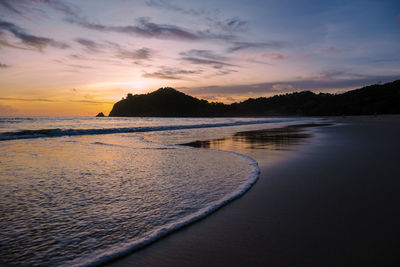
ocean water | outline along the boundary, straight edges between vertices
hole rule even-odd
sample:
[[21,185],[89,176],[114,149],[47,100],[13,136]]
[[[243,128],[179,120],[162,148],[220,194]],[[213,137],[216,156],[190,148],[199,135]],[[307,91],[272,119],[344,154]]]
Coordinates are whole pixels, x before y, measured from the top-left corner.
[[158,238],[198,219],[203,217],[246,192],[257,181],[259,170],[257,164],[251,157],[229,151],[188,147],[180,144],[201,140],[222,138],[244,130],[266,129],[307,122],[308,118],[43,118],[4,118],[0,119],[0,265],[32,266],[36,265],[69,266],[83,266],[97,264],[129,252],[152,242]]

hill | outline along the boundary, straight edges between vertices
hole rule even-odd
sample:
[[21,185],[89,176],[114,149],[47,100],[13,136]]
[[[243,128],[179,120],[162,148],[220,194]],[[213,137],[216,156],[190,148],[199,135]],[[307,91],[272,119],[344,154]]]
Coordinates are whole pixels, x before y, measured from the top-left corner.
[[[156,117],[189,117],[212,116],[218,116],[219,110],[224,114],[223,109],[228,107],[227,105],[220,103],[210,103],[205,100],[201,100],[178,91],[169,87],[161,88],[156,91],[146,94],[142,94],[136,95],[128,94],[126,98],[114,104],[109,116],[129,116]],[[221,110],[217,109],[221,106]]]
[[310,91],[297,92],[293,93],[278,95],[269,98],[263,97],[253,99],[249,99],[239,103],[234,103],[229,105],[201,100],[178,91],[172,88],[161,88],[151,93],[135,95],[128,94],[126,98],[114,104],[113,108],[109,116],[136,117],[136,116],[149,117],[209,117],[242,116],[271,116],[275,115],[308,116],[353,115],[396,114],[400,114],[400,80],[380,85],[373,85],[339,94],[330,94],[322,93],[316,94]]

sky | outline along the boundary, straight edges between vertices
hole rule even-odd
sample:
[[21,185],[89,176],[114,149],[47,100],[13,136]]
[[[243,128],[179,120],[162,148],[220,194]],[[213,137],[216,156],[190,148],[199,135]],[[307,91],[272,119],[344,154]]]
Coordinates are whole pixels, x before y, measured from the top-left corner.
[[298,0],[294,1],[280,0],[251,1],[225,0],[180,1],[173,0],[0,0],[0,116],[93,116],[100,112],[109,113],[113,104],[128,93],[137,94],[146,93],[167,86],[206,100],[230,103],[252,98],[308,90],[322,92],[338,93],[372,84],[389,82],[400,78],[400,1],[379,0],[345,1]]

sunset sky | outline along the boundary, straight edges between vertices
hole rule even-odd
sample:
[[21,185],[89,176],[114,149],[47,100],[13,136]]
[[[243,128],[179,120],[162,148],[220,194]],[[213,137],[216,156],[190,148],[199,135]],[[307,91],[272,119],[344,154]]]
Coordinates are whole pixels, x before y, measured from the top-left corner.
[[93,116],[102,110],[107,116],[113,104],[128,93],[138,94],[152,91],[161,87],[169,86],[194,96],[209,100],[230,103],[252,97],[258,97],[303,90],[335,93],[380,82],[389,82],[400,78],[400,0],[356,1],[285,0],[247,1],[220,0],[216,1],[140,0],[75,0],[0,0],[0,116],[7,116]]

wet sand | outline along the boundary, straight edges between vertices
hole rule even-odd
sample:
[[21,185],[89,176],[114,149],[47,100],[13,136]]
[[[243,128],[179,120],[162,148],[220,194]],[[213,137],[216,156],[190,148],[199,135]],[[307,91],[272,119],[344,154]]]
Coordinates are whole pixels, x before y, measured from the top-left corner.
[[130,255],[108,264],[114,266],[318,266],[399,266],[395,264],[400,246],[400,116],[375,116],[371,117],[351,117],[334,119],[335,125],[331,126],[303,128],[298,134],[305,135],[286,145],[272,145],[264,146],[252,137],[253,143],[244,138],[233,138],[223,141],[209,142],[209,147],[224,148],[252,156],[259,164],[261,171],[260,178],[250,191],[243,196],[204,219],[180,230]]

